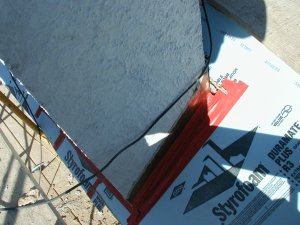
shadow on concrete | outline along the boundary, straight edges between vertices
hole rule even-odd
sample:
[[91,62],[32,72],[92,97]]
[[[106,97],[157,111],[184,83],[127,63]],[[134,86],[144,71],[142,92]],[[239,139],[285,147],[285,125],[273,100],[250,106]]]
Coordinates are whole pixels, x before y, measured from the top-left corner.
[[[35,138],[35,134],[30,135],[32,132],[24,122],[20,124],[20,122],[6,105],[1,107],[0,118],[0,124],[4,127],[0,129],[1,140],[4,147],[3,152],[4,156],[9,154],[9,160],[1,157],[1,161],[5,161],[6,166],[1,178],[0,197],[0,204],[4,207],[14,207],[18,205],[18,201],[24,194],[24,187],[28,188],[28,179],[29,177],[32,183],[30,187],[40,189],[39,184],[34,179],[27,170],[31,171],[31,163],[32,159],[30,154],[33,147],[33,143]],[[15,224],[18,219],[20,211],[18,210],[10,210],[3,213],[1,224]],[[64,224],[64,223],[51,203],[49,206],[57,217],[56,224]],[[18,140],[18,135],[13,127],[14,125],[22,127],[23,135],[24,137]],[[7,93],[8,99],[11,95],[11,91]],[[23,156],[24,163],[21,162]],[[19,149],[20,151],[16,150],[15,148]],[[41,194],[45,197],[44,193]],[[23,217],[24,213],[20,216]],[[28,169],[26,166],[27,163]]]
[[[223,1],[215,0],[209,0],[208,2],[222,12],[229,18],[233,19],[237,23],[243,27],[246,31],[237,30],[232,27],[228,33],[223,32],[226,35],[233,38],[245,38],[249,37],[249,32],[260,41],[263,41],[265,37],[267,24],[266,6],[264,0],[252,0],[254,1],[241,0],[237,1],[233,0],[227,0]],[[222,46],[224,39],[219,35],[215,35],[212,28],[212,34],[213,50],[210,63],[214,63]],[[201,15],[202,19],[202,31],[204,44],[204,48],[206,57],[208,57],[210,44],[209,42],[208,33],[205,16],[202,9]],[[212,27],[216,26],[216,22],[213,14],[212,16],[208,10],[208,18],[210,26]],[[228,22],[226,20],[221,22],[225,24]]]

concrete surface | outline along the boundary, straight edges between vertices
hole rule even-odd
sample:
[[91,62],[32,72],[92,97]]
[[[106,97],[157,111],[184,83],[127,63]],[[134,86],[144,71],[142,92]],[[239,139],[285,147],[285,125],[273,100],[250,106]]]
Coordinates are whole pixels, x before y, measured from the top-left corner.
[[[26,172],[27,170],[19,160],[8,139],[4,134],[2,130],[0,130],[0,170],[2,171],[0,174],[0,201],[1,207],[12,207],[16,206],[25,193],[29,193],[32,188],[36,188],[40,189],[33,177]],[[4,212],[0,212],[0,224],[9,225],[16,224],[20,225],[37,224],[65,224],[56,210],[51,203],[50,205],[43,205],[38,207]],[[27,203],[23,201],[25,204]]]
[[[39,101],[43,104],[52,117],[70,136],[93,162],[100,168],[121,148],[143,131],[166,106],[171,103],[202,70],[204,63],[202,45],[201,26],[198,0],[185,1],[177,0],[160,1],[136,0],[117,1],[113,0],[89,1],[34,1],[26,2],[20,0],[15,2],[5,1],[0,2],[0,57],[5,61]],[[117,188],[126,196],[155,153],[158,145],[150,146],[143,140],[120,157],[105,173]],[[173,109],[150,133],[167,132],[184,108],[186,100]]]
[[[0,191],[1,197],[0,201],[2,206],[6,207],[13,206],[17,203],[19,199],[24,193],[29,192],[31,188],[35,186],[32,181],[13,154],[3,138],[0,134],[0,149],[1,147],[0,156],[1,161],[0,166],[1,171],[0,180]],[[9,225],[16,224],[20,225],[37,224],[64,224],[58,213],[53,211],[56,209],[50,207],[47,205],[42,205],[44,206],[28,209],[24,209],[15,211],[3,212],[0,213],[0,224]]]
[[[198,5],[198,1],[145,1],[129,0],[120,2],[114,1],[83,2],[45,1],[41,3],[37,1],[26,2],[20,0],[12,2],[3,0],[0,4],[0,57],[10,64],[12,70],[16,73],[56,120],[96,164],[100,167],[119,149],[139,134],[152,120],[185,86],[195,74],[199,73],[203,64]],[[300,73],[300,52],[299,39],[300,35],[298,11],[300,2],[296,0],[281,0],[275,1],[267,0],[241,1],[227,0],[209,0],[245,27],[296,71]],[[150,147],[143,140],[119,159],[105,173],[123,194],[127,194],[155,152],[157,145]],[[180,107],[172,112],[169,117],[150,133],[167,132],[184,105],[183,102]]]
[[250,1],[246,0],[208,0],[210,2],[227,15],[231,17],[243,26],[255,36],[280,58],[298,73],[300,73],[300,20],[299,15],[300,5],[300,1],[296,0],[254,0]]

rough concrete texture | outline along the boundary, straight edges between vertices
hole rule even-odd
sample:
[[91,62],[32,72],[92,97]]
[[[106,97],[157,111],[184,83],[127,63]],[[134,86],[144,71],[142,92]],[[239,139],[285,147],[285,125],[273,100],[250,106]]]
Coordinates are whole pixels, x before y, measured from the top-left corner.
[[[52,117],[70,136],[93,162],[100,168],[121,148],[143,131],[149,124],[200,72],[204,64],[199,6],[197,0],[152,0],[134,0],[118,1],[112,0],[90,1],[20,1],[0,1],[0,55],[39,101],[43,104]],[[117,188],[126,196],[146,166],[154,155],[158,145],[150,147],[142,141],[115,161],[105,173]],[[184,107],[186,98],[159,123],[151,132],[168,131]]]

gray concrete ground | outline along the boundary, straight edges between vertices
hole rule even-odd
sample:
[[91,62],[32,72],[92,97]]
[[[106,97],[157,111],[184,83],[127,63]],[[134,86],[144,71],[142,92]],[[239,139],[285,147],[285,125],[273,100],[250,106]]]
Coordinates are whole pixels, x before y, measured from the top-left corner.
[[300,73],[300,44],[299,40],[300,36],[300,18],[299,16],[300,0],[251,0],[253,1],[245,0],[208,0],[227,15],[234,19],[241,24],[256,37],[267,47],[298,73]]
[[[16,140],[7,134],[8,129],[10,128],[14,134],[21,132],[26,136],[25,130],[19,129],[22,127],[13,126],[9,127],[14,123],[6,123],[12,115],[7,114],[5,110],[8,107],[1,105],[0,110],[1,114],[0,135],[0,170],[2,171],[0,174],[0,203],[2,207],[13,207],[19,204],[26,204],[37,199],[37,194],[40,192],[42,196],[46,197],[46,195],[43,191],[40,186],[26,167],[25,163],[18,154],[15,147],[17,140]],[[0,212],[0,224],[21,224],[64,224],[63,220],[53,205],[49,204],[50,205],[44,205],[37,207],[4,212]],[[32,193],[32,196],[26,197],[25,193]],[[8,124],[8,126],[4,125]]]
[[[9,141],[0,130],[0,169],[3,173],[0,173],[0,202],[2,206],[8,207],[17,205],[20,198],[31,189],[36,187],[35,182],[33,182],[33,178],[26,173],[26,169],[18,159]],[[38,207],[19,210],[4,212],[0,212],[0,224],[18,224],[22,225],[33,224],[64,224],[59,214],[52,205],[44,205]]]
[[[40,139],[38,135],[35,133],[6,106],[0,102],[0,201],[0,207],[9,207],[21,204],[26,204],[35,201],[39,192],[41,193],[40,198],[44,197],[49,198],[56,196],[77,183],[68,170],[61,161],[52,147],[44,138]],[[81,188],[77,188],[76,190],[49,205],[45,205],[37,207],[7,212],[0,212],[0,224],[10,225],[11,224],[25,225],[30,224],[62,224],[87,225],[98,224],[108,225],[119,224],[106,207],[100,212],[95,208]],[[0,86],[0,91],[2,92],[18,105],[14,98],[5,87]],[[41,175],[39,171],[31,172],[42,160],[44,166]]]

